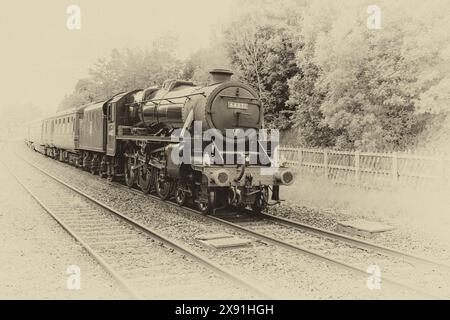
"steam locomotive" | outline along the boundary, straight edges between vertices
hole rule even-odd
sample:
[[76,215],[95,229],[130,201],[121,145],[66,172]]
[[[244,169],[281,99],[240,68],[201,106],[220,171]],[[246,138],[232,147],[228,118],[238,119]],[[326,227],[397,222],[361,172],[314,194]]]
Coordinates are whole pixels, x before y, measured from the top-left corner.
[[250,86],[232,79],[232,71],[214,68],[211,72],[212,83],[207,86],[197,86],[188,81],[168,80],[161,86],[121,93],[107,100],[63,111],[28,124],[26,142],[31,148],[57,160],[69,163],[110,180],[123,179],[128,187],[138,187],[145,193],[155,193],[163,200],[172,198],[180,205],[196,205],[199,211],[205,214],[227,206],[242,208],[250,207],[256,212],[264,210],[269,203],[279,203],[279,185],[291,185],[294,179],[293,171],[278,163],[276,156],[276,142],[260,132],[263,126],[263,109],[256,93]]

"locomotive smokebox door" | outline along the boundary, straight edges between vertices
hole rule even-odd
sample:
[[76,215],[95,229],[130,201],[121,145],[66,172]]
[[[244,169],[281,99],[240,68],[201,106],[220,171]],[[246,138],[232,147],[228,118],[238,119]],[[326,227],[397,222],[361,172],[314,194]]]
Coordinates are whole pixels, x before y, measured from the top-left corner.
[[214,128],[224,131],[227,129],[232,129],[236,128],[241,129],[259,129],[261,126],[263,111],[256,93],[251,87],[235,81],[229,81],[217,85],[209,95],[205,106],[207,127]]

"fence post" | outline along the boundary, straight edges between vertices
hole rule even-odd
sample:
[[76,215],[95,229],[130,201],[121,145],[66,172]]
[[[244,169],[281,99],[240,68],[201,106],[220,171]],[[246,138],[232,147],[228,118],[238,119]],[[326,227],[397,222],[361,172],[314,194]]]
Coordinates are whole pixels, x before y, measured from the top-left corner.
[[325,179],[329,180],[328,179],[328,149],[324,149],[323,153],[324,163],[323,165],[324,169],[324,175]]
[[392,157],[392,180],[394,184],[398,182],[399,175],[398,174],[398,156],[397,152],[393,152]]
[[355,157],[355,175],[356,183],[359,187],[360,181],[360,152],[361,151],[357,150],[354,155]]
[[302,148],[300,146],[297,150],[297,161],[300,168],[302,165],[302,156],[303,156],[302,152]]

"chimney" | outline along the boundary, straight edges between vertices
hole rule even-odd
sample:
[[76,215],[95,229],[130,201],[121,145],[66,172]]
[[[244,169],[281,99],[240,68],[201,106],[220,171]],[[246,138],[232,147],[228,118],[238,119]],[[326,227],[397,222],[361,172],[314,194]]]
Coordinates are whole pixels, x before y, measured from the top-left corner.
[[233,74],[234,73],[227,69],[214,69],[209,72],[210,73],[212,77],[212,81],[214,84],[219,83],[230,81]]

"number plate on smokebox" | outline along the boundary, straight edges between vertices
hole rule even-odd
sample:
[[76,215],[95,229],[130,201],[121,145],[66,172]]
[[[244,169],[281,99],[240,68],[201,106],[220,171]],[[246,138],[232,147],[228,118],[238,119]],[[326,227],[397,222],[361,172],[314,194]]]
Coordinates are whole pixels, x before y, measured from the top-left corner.
[[228,108],[232,109],[236,109],[247,110],[248,108],[248,104],[246,103],[237,102],[229,101],[228,104]]

